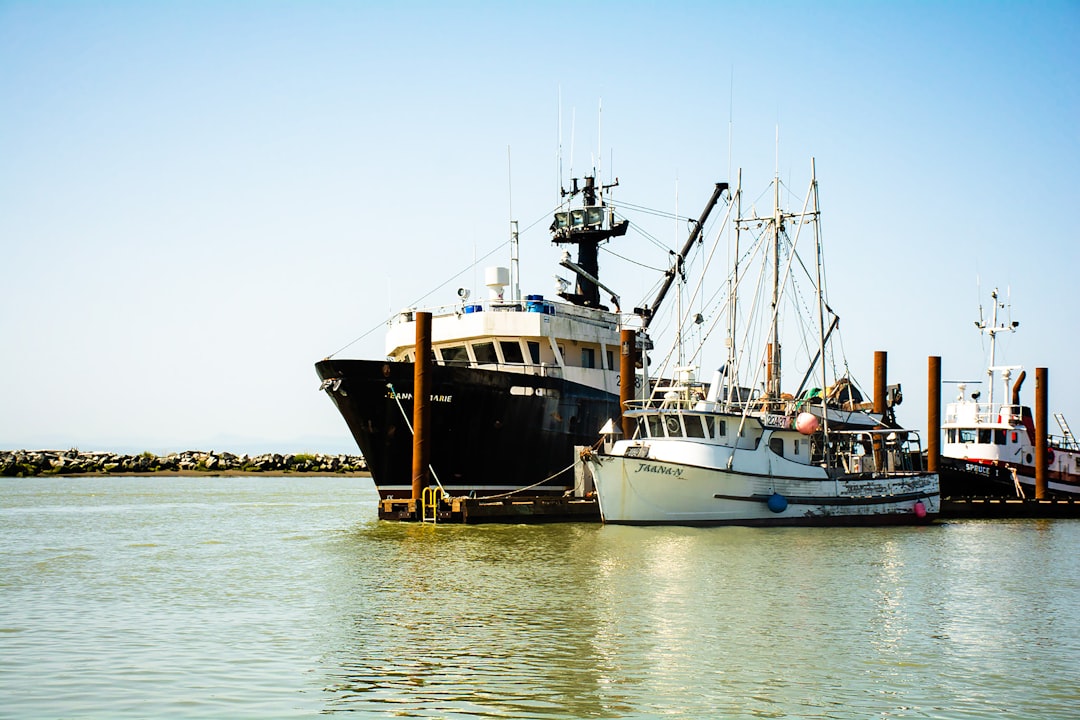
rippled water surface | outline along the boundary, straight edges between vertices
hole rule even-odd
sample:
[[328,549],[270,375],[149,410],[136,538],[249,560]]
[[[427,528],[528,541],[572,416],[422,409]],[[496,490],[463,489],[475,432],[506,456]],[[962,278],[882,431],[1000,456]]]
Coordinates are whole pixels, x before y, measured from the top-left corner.
[[928,528],[866,529],[627,528],[586,524],[534,526],[423,526],[378,522],[371,481],[355,478],[0,478],[0,718],[277,718],[349,713],[354,717],[525,718],[722,717],[813,718],[1080,718],[1080,521],[951,522]]

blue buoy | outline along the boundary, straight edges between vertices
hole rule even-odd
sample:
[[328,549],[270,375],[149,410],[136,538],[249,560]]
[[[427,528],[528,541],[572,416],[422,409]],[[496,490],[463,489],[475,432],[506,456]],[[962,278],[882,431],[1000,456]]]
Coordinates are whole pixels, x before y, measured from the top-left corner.
[[788,503],[787,499],[781,494],[775,492],[770,495],[767,501],[767,505],[770,510],[775,513],[780,513],[786,510]]

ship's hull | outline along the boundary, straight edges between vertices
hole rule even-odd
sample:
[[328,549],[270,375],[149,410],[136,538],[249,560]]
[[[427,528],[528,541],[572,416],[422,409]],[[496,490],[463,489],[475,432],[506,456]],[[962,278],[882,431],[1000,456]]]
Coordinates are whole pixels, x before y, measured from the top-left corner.
[[[1004,462],[954,458],[941,456],[939,463],[942,497],[967,497],[1014,498],[1020,497],[1035,498],[1035,467]],[[1080,475],[1048,470],[1047,496],[1051,498],[1080,498]]]
[[[475,368],[436,365],[432,368],[430,462],[435,478],[450,495],[490,496],[529,487],[529,494],[561,494],[574,486],[574,446],[593,444],[606,420],[619,417],[619,396],[556,377],[505,372]],[[330,383],[326,390],[341,413],[365,459],[382,498],[411,497],[414,363],[331,359],[316,363],[317,374]]]
[[933,474],[915,473],[889,480],[868,477],[847,479],[819,479],[785,477],[622,456],[594,455],[587,461],[593,476],[604,522],[617,524],[736,525],[877,525],[930,523],[936,518],[940,507],[937,476]]

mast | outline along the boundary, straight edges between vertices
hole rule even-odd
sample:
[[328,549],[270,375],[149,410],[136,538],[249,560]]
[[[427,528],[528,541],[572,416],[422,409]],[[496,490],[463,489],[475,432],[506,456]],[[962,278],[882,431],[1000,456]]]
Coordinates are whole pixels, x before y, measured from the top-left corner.
[[725,375],[728,386],[728,405],[734,401],[734,386],[732,380],[735,369],[735,336],[737,331],[736,322],[737,297],[739,277],[739,258],[741,217],[741,167],[738,172],[736,196],[735,248],[731,263],[733,270],[729,293],[729,332],[727,340],[727,362]]
[[780,277],[780,236],[783,218],[779,207],[779,176],[777,171],[774,182],[773,253],[773,283],[771,303],[772,317],[771,342],[768,351],[768,378],[767,395],[769,399],[778,399],[780,395],[781,377],[778,309],[780,289],[779,285]]
[[562,197],[572,197],[581,193],[584,207],[566,211],[556,212],[554,221],[551,227],[553,244],[574,244],[578,246],[577,265],[584,272],[578,272],[575,292],[559,292],[560,296],[576,305],[602,308],[598,283],[598,249],[600,244],[612,238],[624,235],[628,228],[628,220],[611,221],[606,212],[602,197],[603,191],[618,185],[618,178],[613,184],[597,187],[594,176],[585,176],[584,187],[579,187],[578,178],[573,178],[570,190],[561,189]]
[[[980,320],[975,324],[979,329],[990,337],[990,362],[987,370],[989,389],[988,402],[992,409],[994,393],[994,386],[993,375],[996,368],[996,335],[1000,332],[1014,332],[1020,322],[1013,322],[1009,324],[998,324],[997,314],[999,306],[997,288],[991,292],[993,307],[990,327],[987,327],[980,314]],[[1008,379],[1006,376],[1006,384]]]
[[825,348],[827,336],[824,324],[824,313],[825,305],[823,283],[823,260],[821,240],[819,190],[816,178],[816,160],[811,157],[811,182],[814,204],[814,218],[818,309],[819,331],[819,350],[821,361],[821,381],[823,410],[822,415],[822,424],[824,432],[828,433],[828,413],[825,404],[824,391],[828,387]]

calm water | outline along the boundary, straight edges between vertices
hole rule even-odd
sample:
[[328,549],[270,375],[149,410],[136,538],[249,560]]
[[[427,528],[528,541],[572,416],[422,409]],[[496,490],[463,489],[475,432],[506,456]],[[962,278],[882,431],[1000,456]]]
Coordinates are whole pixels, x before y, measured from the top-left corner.
[[268,718],[347,713],[362,717],[528,718],[719,717],[814,718],[1080,718],[1080,521],[953,522],[930,528],[864,529],[623,528],[584,524],[540,526],[425,526],[379,523],[371,482],[353,478],[146,478],[0,479],[0,718]]

